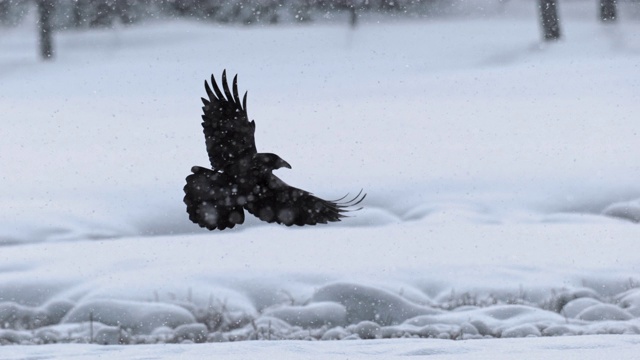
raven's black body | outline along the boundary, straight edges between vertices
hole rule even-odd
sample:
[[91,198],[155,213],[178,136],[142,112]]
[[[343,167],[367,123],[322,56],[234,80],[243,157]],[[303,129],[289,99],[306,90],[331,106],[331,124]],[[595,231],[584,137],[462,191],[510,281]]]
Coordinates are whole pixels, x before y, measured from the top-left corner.
[[212,169],[194,166],[191,174],[186,179],[184,200],[190,220],[210,230],[231,228],[244,222],[244,210],[267,222],[275,222],[289,226],[294,225],[310,225],[337,221],[366,197],[359,194],[348,202],[328,201],[319,198],[306,191],[292,187],[273,175],[272,171],[281,167],[292,168],[289,164],[277,155],[269,153],[258,153],[254,141],[255,121],[249,121],[246,110],[246,92],[241,103],[237,88],[237,75],[234,79],[232,89],[227,85],[226,72],[222,72],[222,91],[212,75],[211,80],[213,92],[205,80],[208,99],[203,99],[203,127],[207,150]]

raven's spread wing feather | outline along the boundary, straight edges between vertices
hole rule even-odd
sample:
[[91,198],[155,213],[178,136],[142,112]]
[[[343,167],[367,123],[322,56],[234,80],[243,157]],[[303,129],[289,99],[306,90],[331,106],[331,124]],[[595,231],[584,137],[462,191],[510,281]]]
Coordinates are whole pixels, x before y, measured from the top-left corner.
[[207,151],[211,164],[214,169],[220,170],[240,158],[257,153],[254,136],[255,130],[255,121],[249,121],[246,109],[246,92],[241,103],[238,93],[237,84],[237,74],[233,80],[232,89],[229,88],[225,71],[222,76],[222,92],[212,75],[211,80],[212,90],[205,79],[205,88],[209,99],[202,98],[203,106],[202,124],[205,137]]
[[301,226],[338,221],[346,216],[346,212],[358,210],[352,208],[361,202],[366,196],[360,193],[351,200],[340,202],[341,199],[334,201],[323,200],[306,191],[290,186],[272,174],[267,184],[259,184],[254,191],[255,198],[244,207],[250,213],[262,220],[270,223],[274,222],[288,226],[295,225]]
[[237,224],[242,224],[244,221],[244,211],[242,206],[238,205],[237,196],[230,184],[232,182],[226,174],[210,170],[202,167],[195,166],[191,169],[193,173],[186,178],[187,183],[184,188],[185,195],[184,200],[190,220],[195,223],[210,230],[219,229],[232,228]]

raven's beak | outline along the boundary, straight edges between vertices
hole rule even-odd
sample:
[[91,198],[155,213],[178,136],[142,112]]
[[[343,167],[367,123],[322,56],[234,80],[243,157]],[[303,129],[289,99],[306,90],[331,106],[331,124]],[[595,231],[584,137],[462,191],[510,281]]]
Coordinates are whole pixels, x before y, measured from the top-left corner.
[[278,164],[278,168],[280,168],[284,167],[290,169],[292,168],[290,164],[287,162],[281,159],[280,160]]

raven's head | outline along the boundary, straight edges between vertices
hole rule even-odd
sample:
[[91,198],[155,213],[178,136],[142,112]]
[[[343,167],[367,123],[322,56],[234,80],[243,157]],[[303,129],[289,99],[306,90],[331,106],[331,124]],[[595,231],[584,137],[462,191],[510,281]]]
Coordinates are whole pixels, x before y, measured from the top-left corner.
[[261,170],[261,172],[266,172],[278,169],[283,167],[291,169],[291,165],[277,155],[272,153],[256,153],[253,158],[253,166]]

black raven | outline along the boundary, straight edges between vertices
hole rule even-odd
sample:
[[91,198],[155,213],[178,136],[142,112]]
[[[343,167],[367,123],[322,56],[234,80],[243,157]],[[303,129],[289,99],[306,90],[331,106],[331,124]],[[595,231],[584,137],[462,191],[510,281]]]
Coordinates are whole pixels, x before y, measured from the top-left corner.
[[191,221],[210,230],[231,228],[244,222],[244,209],[260,219],[269,223],[276,222],[287,226],[296,225],[300,226],[339,221],[347,212],[357,210],[353,207],[361,202],[366,195],[361,192],[351,200],[343,201],[346,197],[333,201],[323,200],[306,191],[290,186],[274,175],[272,171],[283,167],[291,169],[291,166],[277,155],[272,153],[258,153],[254,141],[255,121],[249,121],[246,104],[247,93],[240,102],[237,86],[237,74],[234,78],[231,90],[227,82],[226,70],[222,74],[222,92],[212,74],[211,79],[212,90],[206,80],[204,85],[209,99],[202,98],[203,106],[202,124],[204,131],[206,147],[212,169],[194,166],[186,180],[184,201]]

